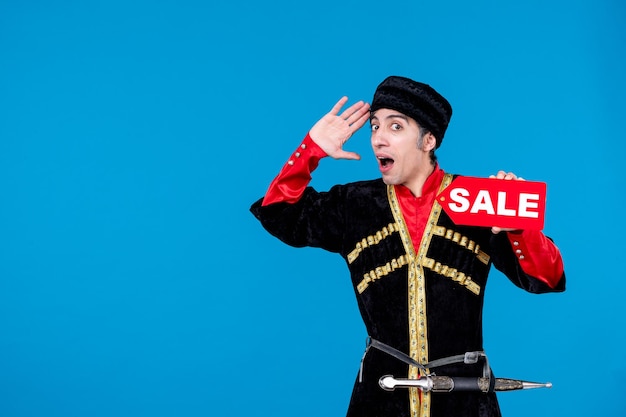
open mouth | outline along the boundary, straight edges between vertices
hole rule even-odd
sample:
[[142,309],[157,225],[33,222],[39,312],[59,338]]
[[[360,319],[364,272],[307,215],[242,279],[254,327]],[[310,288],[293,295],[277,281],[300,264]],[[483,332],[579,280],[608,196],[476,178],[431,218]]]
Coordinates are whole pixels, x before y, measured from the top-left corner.
[[393,165],[394,161],[393,159],[385,157],[378,157],[379,162],[380,166],[383,170],[385,168],[389,168]]

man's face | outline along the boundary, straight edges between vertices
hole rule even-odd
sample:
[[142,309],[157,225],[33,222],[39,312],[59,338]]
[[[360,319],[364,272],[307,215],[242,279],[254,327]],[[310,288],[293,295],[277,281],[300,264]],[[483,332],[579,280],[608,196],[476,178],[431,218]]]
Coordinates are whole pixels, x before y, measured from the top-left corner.
[[416,178],[420,167],[425,163],[429,163],[429,153],[418,147],[419,127],[415,120],[395,110],[382,108],[376,111],[370,116],[371,134],[371,143],[385,184],[402,184],[406,185]]

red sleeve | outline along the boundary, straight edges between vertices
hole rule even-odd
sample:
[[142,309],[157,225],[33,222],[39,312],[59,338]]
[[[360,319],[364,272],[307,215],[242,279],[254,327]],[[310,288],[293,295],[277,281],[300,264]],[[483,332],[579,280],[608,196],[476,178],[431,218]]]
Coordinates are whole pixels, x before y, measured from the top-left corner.
[[317,167],[321,158],[328,156],[307,134],[300,146],[296,149],[275,179],[271,183],[263,199],[262,207],[273,203],[282,202],[293,203],[298,201],[311,180],[311,174]]
[[549,239],[540,231],[526,230],[518,233],[507,233],[510,242],[524,272],[542,281],[552,288],[555,288],[559,282],[564,272],[563,261],[559,250],[553,242]]

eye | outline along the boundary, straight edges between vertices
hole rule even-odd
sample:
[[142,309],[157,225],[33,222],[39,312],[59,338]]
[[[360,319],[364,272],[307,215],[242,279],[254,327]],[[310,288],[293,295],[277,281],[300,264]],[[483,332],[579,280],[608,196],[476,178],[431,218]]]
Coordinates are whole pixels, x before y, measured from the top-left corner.
[[374,131],[378,130],[379,126],[375,124],[371,124],[371,130]]
[[391,125],[391,129],[397,131],[402,129],[402,126],[398,123],[394,123]]

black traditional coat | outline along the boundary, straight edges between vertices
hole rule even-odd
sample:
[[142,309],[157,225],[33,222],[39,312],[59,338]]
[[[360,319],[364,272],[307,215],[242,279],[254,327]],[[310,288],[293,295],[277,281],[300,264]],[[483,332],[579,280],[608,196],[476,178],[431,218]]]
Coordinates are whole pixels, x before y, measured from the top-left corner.
[[[564,291],[565,276],[554,289],[522,271],[505,233],[494,235],[489,228],[456,226],[435,201],[419,247],[414,248],[401,212],[393,186],[388,186],[380,179],[335,186],[327,192],[318,192],[309,186],[298,203],[275,203],[263,207],[260,200],[252,204],[251,211],[269,232],[287,244],[297,247],[312,246],[340,254],[347,263],[361,315],[369,336],[410,355],[420,363],[482,349],[482,315],[485,286],[491,263],[517,286],[533,293]],[[440,417],[471,416],[500,416],[500,411],[495,394],[473,393],[421,393],[416,388],[387,391],[380,388],[378,381],[384,375],[415,378],[419,377],[419,368],[408,365],[376,349],[370,349],[364,360],[362,379],[355,382],[347,416]],[[455,364],[431,370],[440,375],[461,376],[482,376],[482,363],[473,365]],[[453,177],[446,174],[442,189]]]

